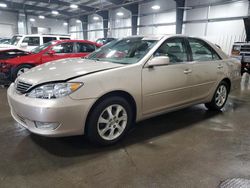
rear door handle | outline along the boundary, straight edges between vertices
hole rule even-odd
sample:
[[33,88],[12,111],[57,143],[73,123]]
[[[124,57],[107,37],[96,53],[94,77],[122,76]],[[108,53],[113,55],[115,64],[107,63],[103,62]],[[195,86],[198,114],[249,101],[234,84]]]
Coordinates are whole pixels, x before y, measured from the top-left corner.
[[188,70],[184,70],[184,74],[188,74],[193,72],[192,71],[191,69],[186,69]]
[[218,65],[218,69],[222,69],[223,67],[223,65]]

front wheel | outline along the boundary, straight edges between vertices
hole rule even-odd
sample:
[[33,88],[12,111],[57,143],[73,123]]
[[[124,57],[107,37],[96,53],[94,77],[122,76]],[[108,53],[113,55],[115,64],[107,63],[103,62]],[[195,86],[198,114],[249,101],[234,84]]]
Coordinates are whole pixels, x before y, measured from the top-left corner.
[[206,107],[210,110],[221,110],[224,106],[227,100],[229,92],[229,86],[227,82],[223,81],[222,81],[217,88],[213,97],[212,101],[208,103],[205,104]]
[[31,69],[32,67],[33,66],[26,64],[22,64],[24,65],[20,65],[16,67],[13,71],[11,77],[13,82],[18,76],[19,76],[24,73]]
[[87,136],[90,141],[95,144],[100,145],[110,145],[115,143],[119,141],[124,136],[131,125],[133,121],[133,115],[131,107],[125,99],[121,97],[111,97],[105,99],[96,105],[90,115],[88,119],[87,126]]

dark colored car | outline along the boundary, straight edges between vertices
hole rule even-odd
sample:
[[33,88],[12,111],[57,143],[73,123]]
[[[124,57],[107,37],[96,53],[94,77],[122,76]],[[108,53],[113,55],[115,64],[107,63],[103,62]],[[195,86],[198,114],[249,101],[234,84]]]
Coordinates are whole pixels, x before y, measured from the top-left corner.
[[19,56],[9,59],[4,60],[0,60],[0,80],[14,81],[18,76],[27,71],[33,67],[48,62],[56,60],[70,58],[85,57],[90,53],[94,51],[102,45],[90,41],[84,40],[62,40],[60,41],[52,41],[36,48],[30,52],[26,52],[25,51],[26,55],[22,54]]
[[247,73],[250,74],[250,43],[248,42],[237,42],[233,44],[231,55],[232,57],[237,59],[241,61],[241,74]]
[[[247,58],[244,56],[242,56],[241,66],[242,64],[241,71],[242,76],[244,73],[246,73],[250,74],[250,61],[249,60],[247,56]],[[244,60],[247,59],[248,59],[248,60]]]
[[97,39],[96,42],[97,43],[103,45],[104,45],[112,41],[117,40],[114,38],[99,38],[101,39]]

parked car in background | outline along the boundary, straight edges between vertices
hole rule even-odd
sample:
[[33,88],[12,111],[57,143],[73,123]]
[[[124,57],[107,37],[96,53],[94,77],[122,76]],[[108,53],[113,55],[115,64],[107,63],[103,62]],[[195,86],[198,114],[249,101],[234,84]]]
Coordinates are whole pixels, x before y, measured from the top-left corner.
[[10,43],[10,39],[4,38],[2,39],[0,39],[0,44],[9,44]]
[[71,36],[67,35],[51,35],[37,34],[33,34],[31,35],[16,35],[12,37],[9,44],[0,44],[0,52],[1,50],[14,49],[19,49],[27,51],[30,51],[35,48],[48,42],[56,40],[69,40]]
[[173,36],[162,36],[128,37],[108,44],[97,50],[84,59],[78,59],[62,60],[55,63],[51,62],[34,68],[18,77],[8,90],[8,99],[13,118],[25,128],[36,134],[47,136],[65,136],[86,134],[92,142],[104,145],[112,144],[120,140],[128,131],[134,122],[192,105],[204,103],[209,110],[220,110],[225,105],[229,92],[239,86],[241,78],[240,73],[240,63],[230,58],[212,43],[196,38],[175,35]]
[[104,45],[112,41],[117,40],[114,38],[99,38],[101,39],[97,39],[96,42],[97,43],[103,45]]
[[34,49],[30,52],[22,52],[25,53],[17,57],[5,60],[0,60],[0,78],[9,80],[14,81],[16,77],[27,71],[33,67],[48,62],[56,60],[69,58],[84,57],[91,52],[95,51],[95,49],[100,47],[100,45],[86,40],[63,40],[59,41],[52,41],[44,44]]
[[234,58],[239,59],[237,60],[241,61],[241,74],[247,73],[250,74],[250,43],[246,42],[235,42],[232,48],[231,56]]

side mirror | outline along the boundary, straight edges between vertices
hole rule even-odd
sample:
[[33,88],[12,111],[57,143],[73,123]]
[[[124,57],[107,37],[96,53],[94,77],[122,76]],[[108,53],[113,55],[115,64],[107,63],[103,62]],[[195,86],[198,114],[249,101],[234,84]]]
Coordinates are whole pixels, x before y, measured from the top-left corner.
[[169,57],[165,56],[158,56],[154,57],[150,60],[149,61],[147,64],[148,64],[148,67],[161,66],[170,64],[170,62]]
[[54,50],[49,50],[48,53],[51,57],[52,56],[56,53]]
[[19,45],[23,48],[24,48],[28,47],[28,43],[24,43],[26,42],[22,43]]

